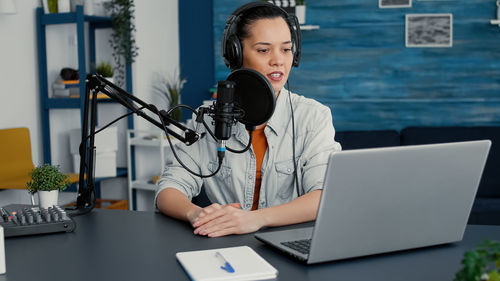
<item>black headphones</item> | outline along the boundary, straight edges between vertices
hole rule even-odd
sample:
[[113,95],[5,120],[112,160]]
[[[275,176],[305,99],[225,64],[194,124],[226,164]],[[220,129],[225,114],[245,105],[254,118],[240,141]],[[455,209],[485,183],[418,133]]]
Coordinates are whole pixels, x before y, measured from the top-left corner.
[[292,41],[292,45],[293,59],[292,66],[298,67],[301,54],[301,37],[300,26],[297,18],[295,15],[291,15],[281,8],[271,3],[262,1],[255,1],[246,4],[235,10],[226,22],[226,24],[222,39],[222,54],[225,64],[232,70],[241,68],[243,62],[242,51],[242,45],[240,40],[236,35],[236,28],[240,20],[243,13],[248,10],[257,7],[268,7],[279,10],[283,15],[290,29]]

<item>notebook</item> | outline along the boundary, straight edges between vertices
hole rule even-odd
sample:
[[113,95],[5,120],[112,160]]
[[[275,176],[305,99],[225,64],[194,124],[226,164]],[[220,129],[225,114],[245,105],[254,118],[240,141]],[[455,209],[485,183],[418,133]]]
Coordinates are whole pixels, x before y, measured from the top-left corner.
[[256,238],[309,264],[314,263],[349,258],[454,242],[462,240],[466,225],[491,144],[489,140],[467,142],[393,147],[342,151],[330,154],[322,194],[314,227],[256,233]]
[[180,252],[175,255],[177,259],[191,279],[197,281],[226,280],[262,280],[276,278],[278,271],[251,248],[247,246],[233,247],[207,250]]

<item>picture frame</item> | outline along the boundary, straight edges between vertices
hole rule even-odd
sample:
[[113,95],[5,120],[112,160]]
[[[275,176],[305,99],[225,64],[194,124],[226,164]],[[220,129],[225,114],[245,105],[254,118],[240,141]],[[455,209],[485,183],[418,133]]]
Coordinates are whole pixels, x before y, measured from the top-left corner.
[[407,8],[412,7],[412,0],[379,0],[379,8]]
[[445,14],[406,14],[405,19],[405,46],[408,47],[453,47],[453,15],[449,13]]

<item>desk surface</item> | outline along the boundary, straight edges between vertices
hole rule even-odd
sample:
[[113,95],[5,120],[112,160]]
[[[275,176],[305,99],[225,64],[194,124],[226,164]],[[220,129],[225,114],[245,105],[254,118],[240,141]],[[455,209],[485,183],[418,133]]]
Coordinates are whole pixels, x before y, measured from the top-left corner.
[[48,280],[52,281],[67,280],[190,280],[176,260],[175,253],[181,251],[248,245],[279,270],[278,280],[440,280],[453,280],[455,274],[461,267],[460,262],[464,252],[473,248],[484,239],[498,239],[500,235],[500,226],[468,226],[463,242],[415,250],[313,265],[304,265],[266,246],[254,238],[252,234],[231,236],[218,238],[208,238],[193,235],[191,227],[186,223],[171,219],[159,213],[109,210],[94,210],[89,214],[74,218],[78,226],[74,232],[26,237],[6,238],[6,259],[7,273],[0,276],[0,281]]

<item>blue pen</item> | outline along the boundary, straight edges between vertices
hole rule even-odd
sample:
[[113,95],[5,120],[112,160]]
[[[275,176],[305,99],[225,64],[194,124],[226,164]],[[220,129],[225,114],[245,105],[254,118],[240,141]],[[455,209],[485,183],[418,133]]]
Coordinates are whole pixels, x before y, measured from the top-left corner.
[[215,251],[215,257],[219,260],[222,265],[220,267],[221,269],[226,271],[230,273],[234,273],[235,271],[234,269],[229,262],[225,259],[221,253],[217,251],[216,253]]

